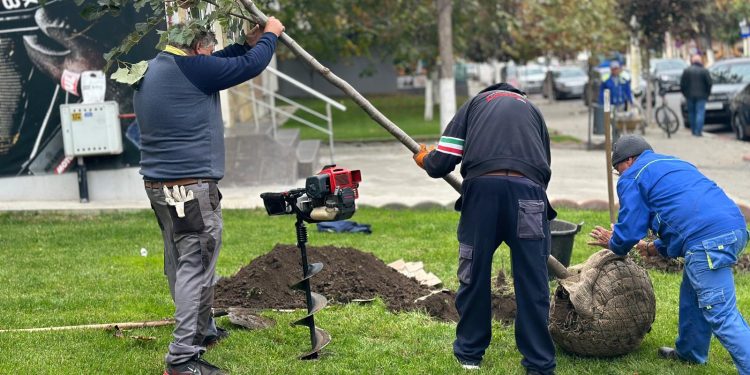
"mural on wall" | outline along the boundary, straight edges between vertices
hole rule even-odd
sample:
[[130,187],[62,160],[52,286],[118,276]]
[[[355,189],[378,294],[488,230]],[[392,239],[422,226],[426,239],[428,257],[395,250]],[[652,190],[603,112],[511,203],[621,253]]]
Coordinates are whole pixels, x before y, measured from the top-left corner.
[[[63,154],[59,115],[59,104],[80,102],[75,89],[65,85],[70,93],[60,86],[64,76],[76,75],[88,70],[100,70],[106,65],[102,55],[119,42],[145,15],[124,12],[115,18],[106,17],[92,23],[79,17],[81,9],[70,0],[47,0],[43,7],[38,0],[0,0],[0,176],[13,176],[30,174],[63,173],[69,165]],[[139,151],[123,134],[124,152],[120,155],[85,158],[88,169],[114,168],[138,165]],[[132,88],[108,79],[105,100],[118,101],[121,114],[132,113]],[[155,53],[156,36],[146,39],[128,55],[124,57],[124,61],[138,61],[151,58]],[[123,120],[124,129],[130,120]]]

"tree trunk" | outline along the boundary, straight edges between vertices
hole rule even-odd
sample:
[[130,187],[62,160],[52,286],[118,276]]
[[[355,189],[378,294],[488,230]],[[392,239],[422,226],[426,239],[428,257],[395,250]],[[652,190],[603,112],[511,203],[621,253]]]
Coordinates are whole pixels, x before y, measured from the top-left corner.
[[658,87],[654,87],[653,83],[654,77],[651,76],[650,70],[651,49],[647,47],[651,44],[647,41],[641,44],[644,44],[645,53],[642,53],[642,65],[646,78],[646,91],[644,95],[646,102],[644,106],[646,125],[651,125],[653,120],[653,108],[652,101],[654,100],[652,91],[658,90]]
[[429,72],[427,72],[426,77],[424,91],[425,98],[424,111],[424,121],[430,121],[433,119],[434,111],[433,88],[433,83]]
[[456,110],[455,87],[455,82],[453,72],[454,68],[454,64],[452,40],[452,0],[436,0],[438,15],[438,33],[440,57],[440,81],[439,85],[440,91],[440,122],[441,132],[445,129],[455,114]]
[[711,66],[715,62],[715,58],[714,53],[712,47],[712,42],[710,34],[706,33],[704,33],[703,37],[705,46],[706,56],[707,61],[706,62],[706,66]]

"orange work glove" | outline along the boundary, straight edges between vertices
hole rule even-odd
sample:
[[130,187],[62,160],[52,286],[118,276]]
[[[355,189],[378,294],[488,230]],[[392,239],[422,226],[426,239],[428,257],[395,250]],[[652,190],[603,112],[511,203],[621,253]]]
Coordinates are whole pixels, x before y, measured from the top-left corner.
[[414,154],[413,158],[418,166],[423,169],[424,169],[423,158],[436,148],[434,146],[430,146],[429,148],[424,144],[420,144],[420,151],[415,154]]

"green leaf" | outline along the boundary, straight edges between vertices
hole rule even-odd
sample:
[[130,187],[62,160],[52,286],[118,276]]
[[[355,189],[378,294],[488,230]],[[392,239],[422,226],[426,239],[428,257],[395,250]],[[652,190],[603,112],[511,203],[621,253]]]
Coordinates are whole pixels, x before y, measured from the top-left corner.
[[145,74],[148,68],[148,61],[142,61],[138,63],[131,65],[128,67],[121,67],[114,73],[109,77],[114,81],[130,85],[134,84],[141,80]]
[[119,67],[109,78],[118,82],[123,82],[128,79],[129,71],[127,67]]
[[130,66],[130,75],[134,77],[138,77],[138,79],[142,78],[145,74],[148,68],[148,62],[146,61],[140,61],[140,62]]

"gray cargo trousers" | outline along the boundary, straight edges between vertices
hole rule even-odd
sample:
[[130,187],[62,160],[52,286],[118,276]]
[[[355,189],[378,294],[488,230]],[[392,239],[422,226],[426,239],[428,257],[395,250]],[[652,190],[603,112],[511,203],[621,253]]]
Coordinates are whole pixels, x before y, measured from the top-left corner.
[[170,292],[175,305],[175,327],[173,333],[173,339],[165,359],[167,365],[176,365],[198,357],[207,350],[203,347],[204,338],[217,335],[216,327],[211,312],[214,297],[215,269],[220,250],[223,224],[220,203],[221,196],[217,184],[211,180],[185,186],[186,190],[193,191],[194,200],[185,203],[185,217],[178,217],[174,208],[166,203],[162,188],[145,188],[156,217],[164,240],[164,272],[168,280]]

